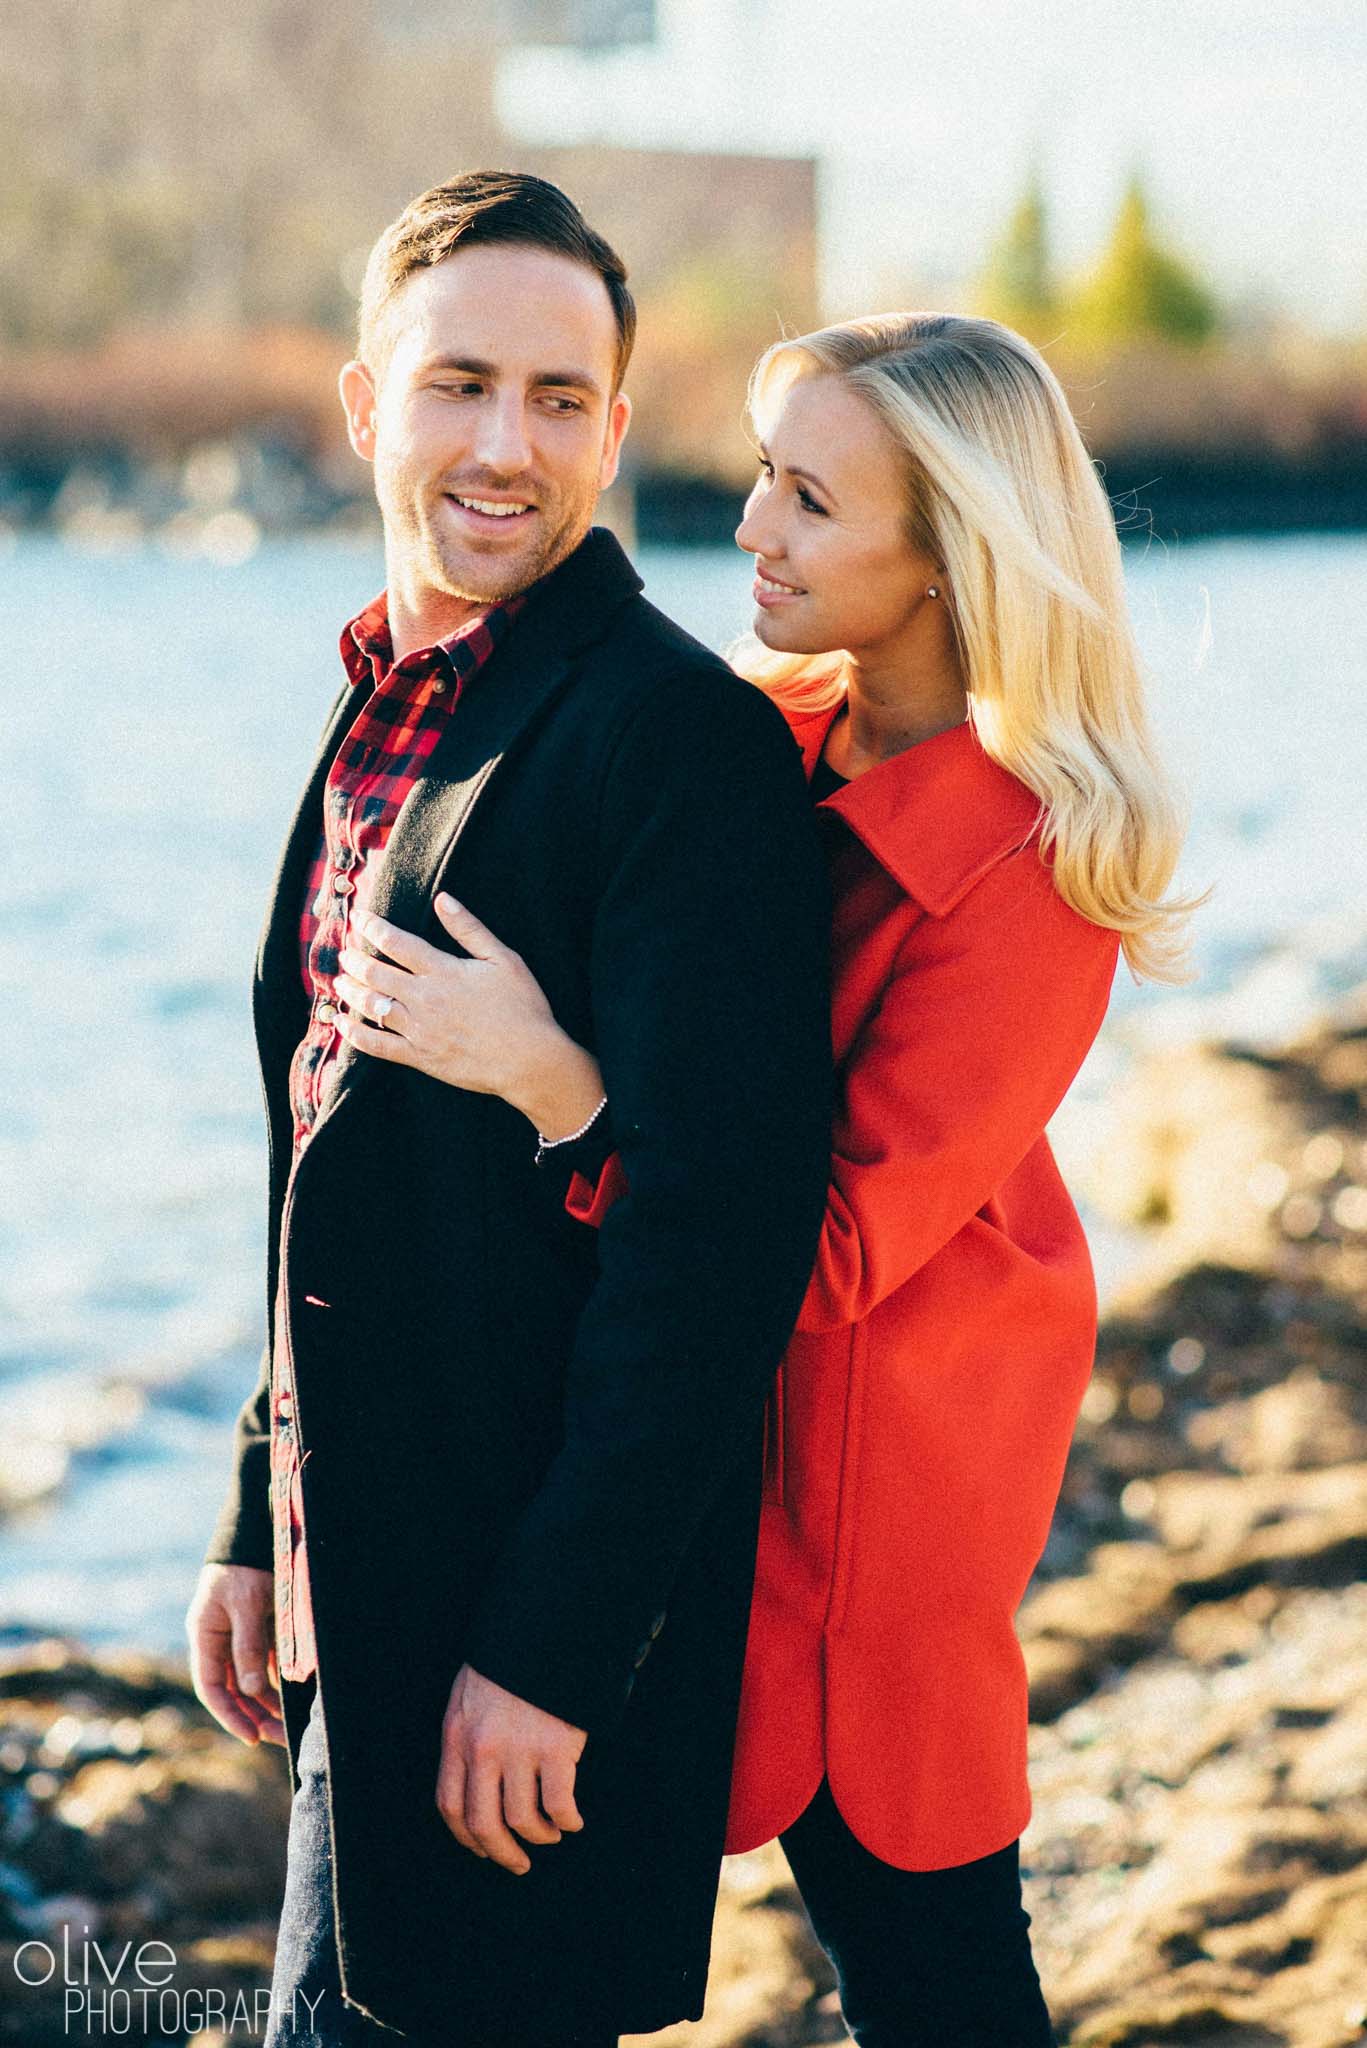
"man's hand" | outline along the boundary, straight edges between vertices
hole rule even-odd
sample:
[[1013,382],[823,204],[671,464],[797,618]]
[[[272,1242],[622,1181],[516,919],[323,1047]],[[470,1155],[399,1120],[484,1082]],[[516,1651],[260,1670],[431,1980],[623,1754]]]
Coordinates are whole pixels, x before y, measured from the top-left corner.
[[186,1621],[193,1687],[198,1698],[225,1729],[251,1745],[263,1740],[283,1746],[285,1741],[274,1639],[273,1573],[246,1566],[211,1564],[202,1567]]
[[462,1845],[520,1875],[532,1866],[510,1829],[530,1843],[558,1843],[564,1830],[577,1831],[584,1825],[574,1799],[575,1770],[587,1740],[586,1732],[526,1702],[463,1664],[454,1683],[444,1718],[436,1803],[448,1827]]

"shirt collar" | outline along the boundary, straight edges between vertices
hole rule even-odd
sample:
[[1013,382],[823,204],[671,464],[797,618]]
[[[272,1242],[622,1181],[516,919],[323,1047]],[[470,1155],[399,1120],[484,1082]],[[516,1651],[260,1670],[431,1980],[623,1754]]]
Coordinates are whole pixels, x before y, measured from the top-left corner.
[[[935,916],[945,915],[992,864],[1028,842],[1042,816],[1043,806],[1033,792],[986,753],[970,720],[917,743],[849,781],[817,807],[839,817],[908,894]],[[788,714],[810,779],[840,705],[818,712]]]
[[415,683],[428,680],[436,669],[447,669],[458,687],[435,699],[449,712],[454,708],[460,687],[482,664],[522,608],[526,596],[521,594],[480,612],[433,645],[413,651],[399,662],[394,663],[386,588],[344,627],[339,642],[342,660],[352,686],[372,680],[378,689],[393,673],[409,677]]

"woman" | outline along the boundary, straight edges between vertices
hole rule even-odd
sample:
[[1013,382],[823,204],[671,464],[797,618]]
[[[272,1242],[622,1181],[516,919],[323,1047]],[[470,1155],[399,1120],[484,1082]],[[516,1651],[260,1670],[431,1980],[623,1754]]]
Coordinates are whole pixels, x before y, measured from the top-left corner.
[[[1119,952],[1136,976],[1181,979],[1182,925],[1194,902],[1164,899],[1180,845],[1178,811],[1150,742],[1111,511],[1055,377],[1026,341],[990,321],[910,313],[850,322],[771,347],[751,380],[761,470],[736,538],[756,559],[754,639],[732,658],[784,708],[805,761],[831,864],[837,1111],[827,1209],[815,1272],[769,1404],[762,1524],[734,1769],[728,1850],[781,1839],[818,1936],[836,1964],[846,2022],[864,2048],[950,2043],[1030,2048],[1053,2040],[1020,1901],[1019,1837],[1029,1818],[1026,1674],[1012,1618],[1044,1546],[1094,1348],[1097,1303],[1087,1244],[1044,1133],[1104,1018]],[[459,906],[443,922],[479,963],[463,1012],[432,1020],[403,969],[348,955],[349,1034],[375,1049],[374,1018],[393,1008],[399,1029],[432,1034],[448,1078],[529,1104],[552,1069],[576,1078],[582,1125],[538,1154],[573,1170],[566,1202],[585,1224],[602,1222],[622,1181],[597,1064],[558,1033],[528,969]]]

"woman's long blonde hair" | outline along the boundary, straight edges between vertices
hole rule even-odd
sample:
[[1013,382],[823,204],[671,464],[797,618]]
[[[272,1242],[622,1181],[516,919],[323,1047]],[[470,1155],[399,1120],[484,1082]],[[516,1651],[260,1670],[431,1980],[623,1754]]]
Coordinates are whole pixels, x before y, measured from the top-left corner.
[[[856,319],[775,344],[758,360],[749,385],[752,418],[794,376],[834,374],[865,400],[908,457],[908,538],[941,566],[965,675],[971,724],[985,751],[1041,799],[1039,842],[1061,896],[1084,917],[1122,933],[1122,950],[1135,978],[1188,981],[1186,919],[1207,896],[1165,899],[1185,833],[1184,810],[1156,752],[1145,711],[1142,671],[1127,608],[1120,551],[1112,511],[1058,381],[1039,353],[1017,333],[989,319],[902,312]],[[784,705],[815,710],[839,702],[847,683],[843,653],[777,654],[750,635],[730,651],[733,665]]]

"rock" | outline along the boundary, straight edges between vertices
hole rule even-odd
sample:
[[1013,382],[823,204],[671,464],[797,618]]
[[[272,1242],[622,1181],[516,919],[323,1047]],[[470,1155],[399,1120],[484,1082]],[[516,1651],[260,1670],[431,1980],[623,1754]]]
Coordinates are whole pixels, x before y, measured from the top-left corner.
[[1190,1417],[1186,1425],[1187,1440],[1198,1453],[1219,1458],[1229,1469],[1247,1473],[1276,1473],[1367,1460],[1367,1424],[1356,1414],[1350,1389],[1323,1379],[1312,1366],[1296,1366],[1284,1380],[1242,1400],[1220,1403]]
[[[6,1785],[0,1816],[0,2042],[26,2048],[68,2043],[89,2017],[65,2012],[61,1964],[41,1983],[46,1957],[70,1957],[79,1985],[81,1957],[136,1955],[144,1943],[165,1944],[175,1959],[170,1985],[181,2002],[196,1993],[253,2001],[268,1991],[283,1877],[290,1788],[281,1751],[246,1747],[221,1731],[195,1699],[184,1667],[174,1661],[122,1655],[96,1657],[57,1639],[8,1649],[0,1661],[0,1762]],[[131,2031],[111,2008],[105,2032]],[[126,1960],[118,1985],[132,1981]],[[240,2026],[224,2038],[243,2039]]]

